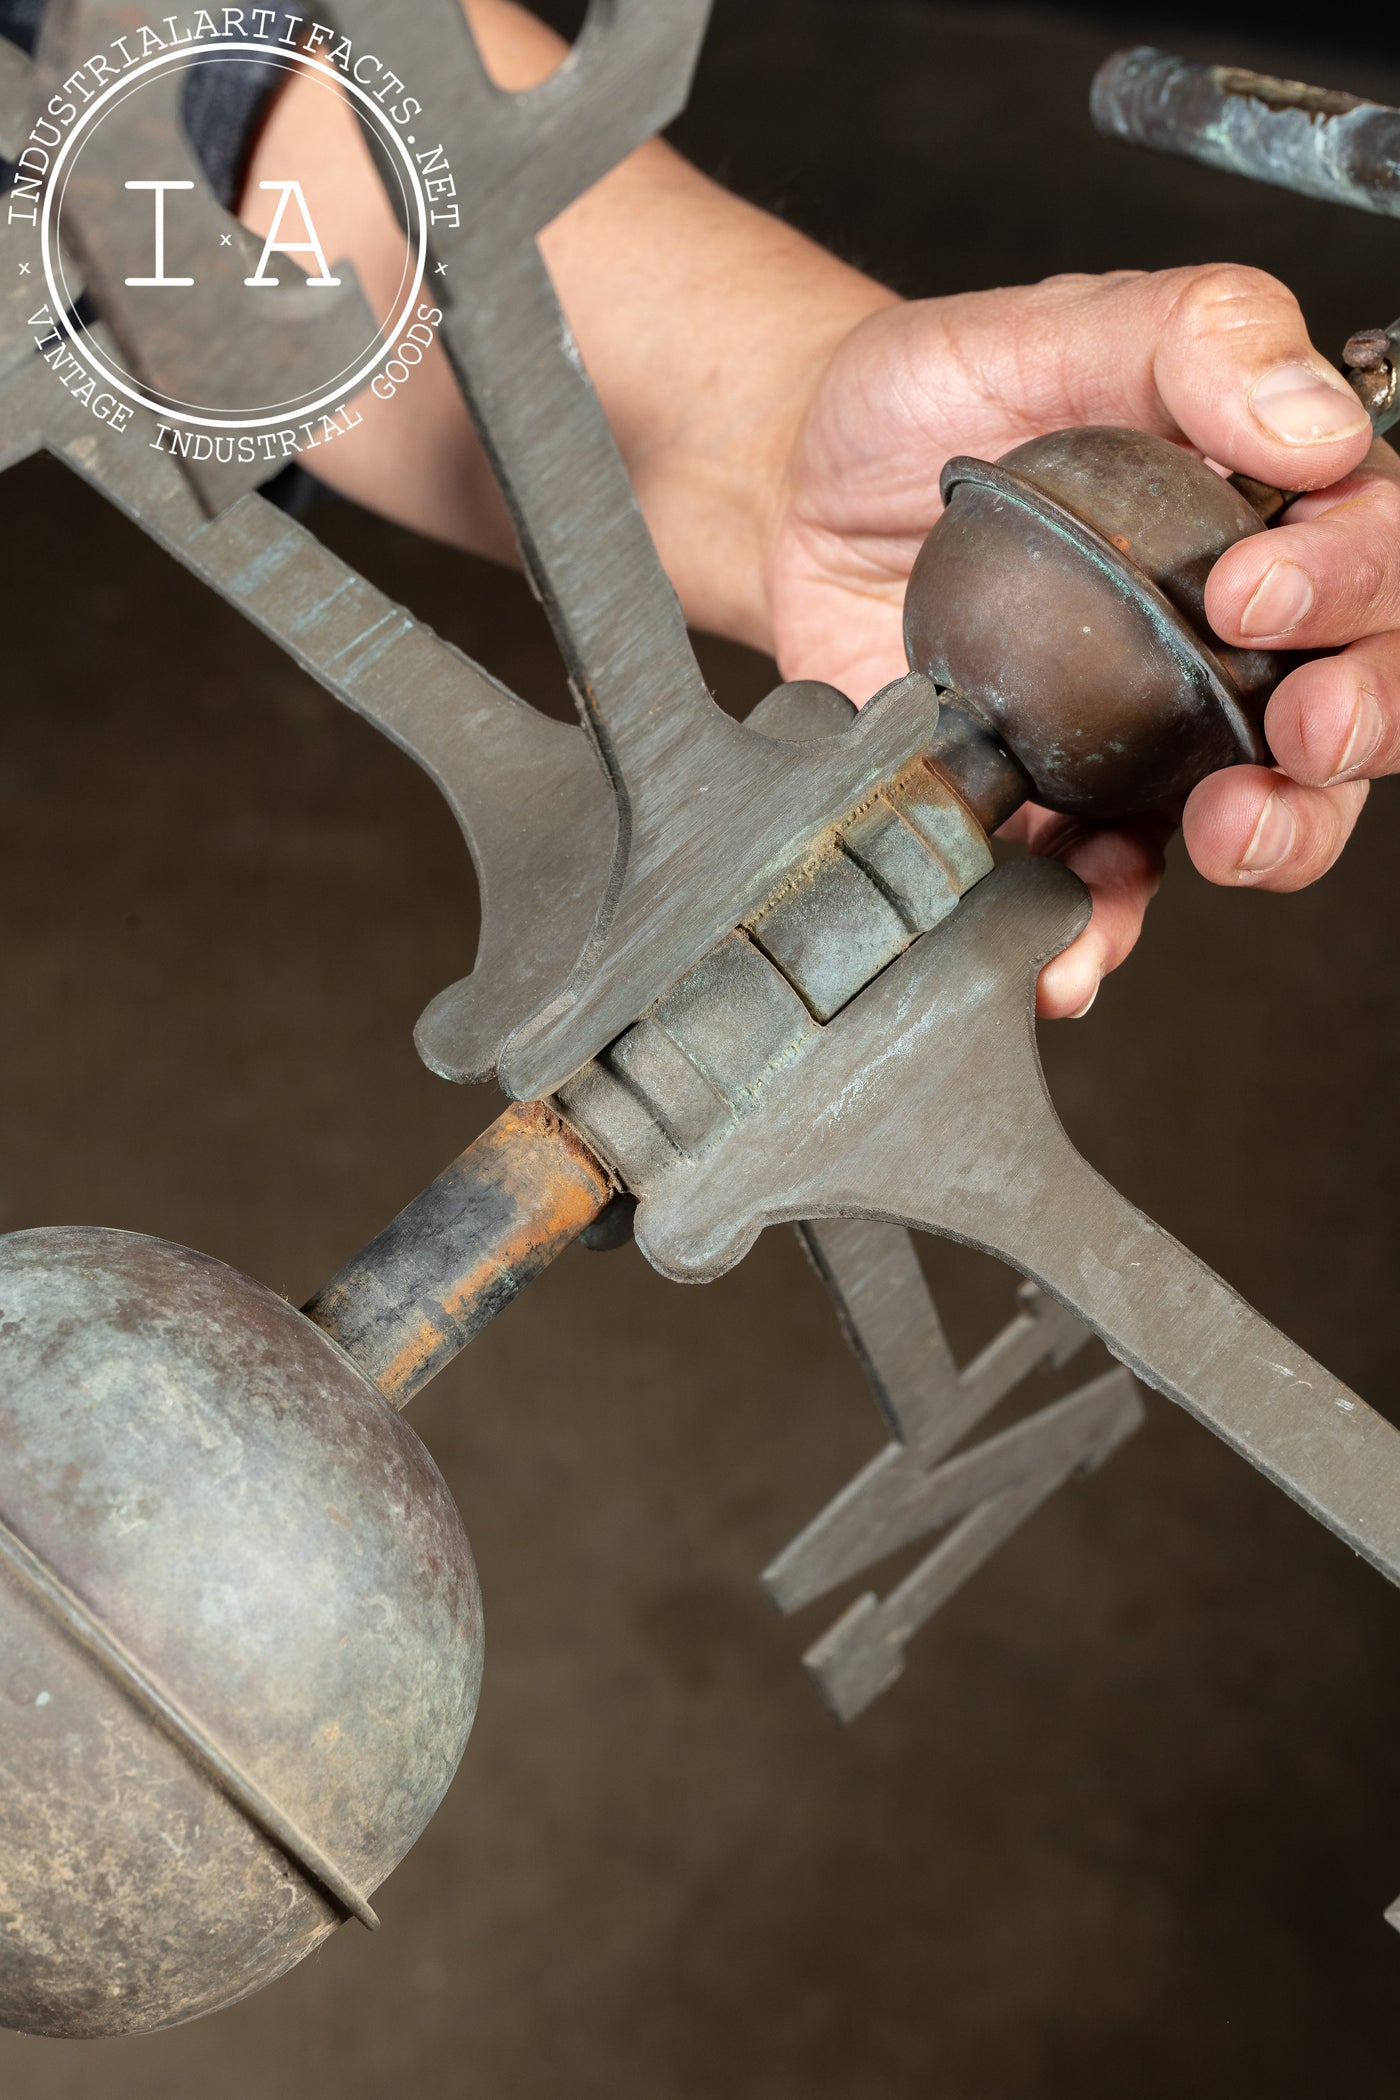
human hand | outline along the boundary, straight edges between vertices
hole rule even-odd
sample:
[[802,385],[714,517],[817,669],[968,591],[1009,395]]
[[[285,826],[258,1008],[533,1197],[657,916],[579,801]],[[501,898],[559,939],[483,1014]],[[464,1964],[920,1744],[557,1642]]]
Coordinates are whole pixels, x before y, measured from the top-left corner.
[[[1313,490],[1292,505],[1283,524],[1229,548],[1210,575],[1205,606],[1217,635],[1236,646],[1343,650],[1294,669],[1271,696],[1264,727],[1276,767],[1231,767],[1198,784],[1183,810],[1186,846],[1199,871],[1216,883],[1289,891],[1315,880],[1341,853],[1374,777],[1400,767],[1400,460],[1372,435],[1357,396],[1311,345],[1295,299],[1278,281],[1252,269],[1222,265],[1160,273],[1056,278],[1037,286],[889,306],[870,315],[841,342],[817,383],[788,462],[770,542],[769,607],[775,650],[785,677],[823,677],[862,700],[905,670],[900,611],[910,566],[939,509],[938,474],[955,451],[994,459],[1025,439],[1075,424],[1114,423],[1153,431],[1279,488]],[[1159,879],[1171,817],[1098,827],[1027,806],[1012,823],[1034,850],[1059,856],[1089,885],[1094,907],[1090,927],[1041,973],[1038,1011],[1057,1018],[1087,1011],[1103,976],[1130,952]]]

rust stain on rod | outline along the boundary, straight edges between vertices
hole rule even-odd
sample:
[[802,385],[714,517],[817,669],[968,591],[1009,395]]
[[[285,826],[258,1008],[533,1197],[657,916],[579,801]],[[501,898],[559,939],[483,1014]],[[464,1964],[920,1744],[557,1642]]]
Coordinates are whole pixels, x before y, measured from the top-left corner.
[[593,1221],[615,1193],[612,1178],[565,1120],[542,1102],[513,1105],[302,1308],[307,1316],[335,1339],[395,1407],[400,1409],[536,1275]]

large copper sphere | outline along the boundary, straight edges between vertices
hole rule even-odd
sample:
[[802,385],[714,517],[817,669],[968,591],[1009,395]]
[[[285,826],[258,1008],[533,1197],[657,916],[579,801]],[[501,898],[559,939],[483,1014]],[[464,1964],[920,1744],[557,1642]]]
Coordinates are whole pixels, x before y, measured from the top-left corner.
[[334,1344],[280,1298],[218,1262],[158,1240],[103,1230],[40,1230],[0,1239],[0,2023],[35,2033],[78,2038],[169,2026],[245,1996],[289,1968],[352,1913],[374,1923],[368,1900],[433,1815],[461,1757],[476,1705],[482,1649],[479,1589],[456,1507],[421,1442]]
[[1038,802],[1060,811],[1107,819],[1170,805],[1206,774],[1234,762],[1268,760],[1260,728],[1265,701],[1288,663],[1280,655],[1231,649],[1212,634],[1203,609],[1206,577],[1225,548],[1265,527],[1243,495],[1202,461],[1160,437],[1114,427],[1066,430],[1019,446],[994,465],[967,458],[950,461],[942,480],[946,508],[917,558],[904,607],[909,662],[984,716],[1031,776]]

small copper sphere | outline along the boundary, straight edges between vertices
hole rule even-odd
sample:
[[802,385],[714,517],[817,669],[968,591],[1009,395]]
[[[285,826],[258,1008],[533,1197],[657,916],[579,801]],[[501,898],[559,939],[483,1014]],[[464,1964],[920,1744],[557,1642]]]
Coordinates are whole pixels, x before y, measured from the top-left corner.
[[1186,451],[1154,435],[1112,427],[1085,427],[1058,432],[1015,448],[994,466],[967,457],[950,460],[941,482],[946,508],[917,558],[904,604],[909,663],[984,717],[1031,777],[1039,803],[1059,811],[1107,820],[1175,804],[1207,773],[1240,761],[1269,762],[1260,726],[1266,699],[1290,662],[1279,653],[1238,650],[1223,644],[1210,629],[1203,606],[1206,577],[1225,548],[1266,528],[1231,482]]

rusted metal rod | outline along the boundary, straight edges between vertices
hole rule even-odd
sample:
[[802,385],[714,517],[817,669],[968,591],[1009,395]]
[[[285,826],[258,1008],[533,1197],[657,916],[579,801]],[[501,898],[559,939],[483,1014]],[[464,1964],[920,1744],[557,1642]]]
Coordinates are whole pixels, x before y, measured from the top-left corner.
[[[1144,46],[1115,53],[1098,71],[1091,88],[1091,113],[1099,132],[1320,199],[1383,215],[1400,217],[1400,111],[1341,92],[1225,66],[1193,63]],[[1349,340],[1343,355],[1351,383],[1380,436],[1400,422],[1400,322],[1361,331]],[[1284,500],[1277,492],[1236,481],[1268,523]]]
[[304,1306],[305,1315],[335,1339],[396,1409],[400,1409],[528,1283],[596,1218],[614,1196],[613,1179],[560,1115],[541,1103],[514,1104]]
[[1144,46],[1114,53],[1097,72],[1091,91],[1091,113],[1100,132],[1318,198],[1383,215],[1400,217],[1400,111],[1352,95],[1230,67],[1195,63]]

